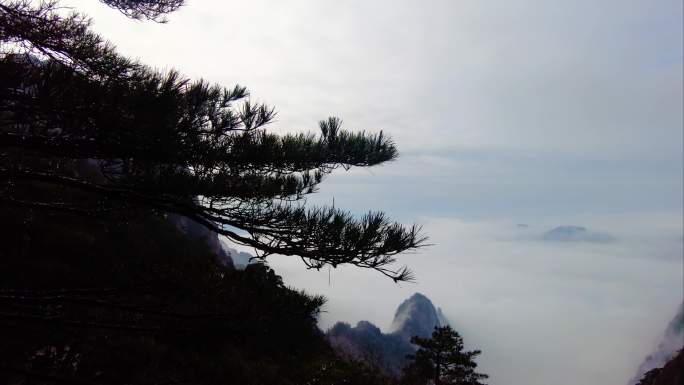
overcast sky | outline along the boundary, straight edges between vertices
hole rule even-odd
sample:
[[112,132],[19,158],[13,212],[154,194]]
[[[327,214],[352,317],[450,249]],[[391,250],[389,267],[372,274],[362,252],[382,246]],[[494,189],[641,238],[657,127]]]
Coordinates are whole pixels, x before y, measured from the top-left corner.
[[[129,21],[93,0],[69,0],[94,18],[94,28],[117,45],[121,52],[158,68],[175,68],[188,75],[231,86],[238,83],[251,89],[253,99],[274,105],[279,112],[274,131],[314,130],[318,120],[336,114],[349,129],[386,130],[396,141],[402,154],[398,161],[377,168],[335,173],[311,202],[335,204],[359,213],[371,208],[384,210],[398,220],[422,224],[435,246],[400,259],[417,273],[418,283],[398,286],[375,273],[350,269],[336,269],[330,274],[304,271],[295,259],[279,258],[271,261],[288,283],[330,297],[320,325],[324,328],[339,320],[353,323],[365,318],[386,329],[398,304],[416,290],[424,293],[440,306],[470,347],[484,350],[479,360],[492,385],[626,384],[643,357],[651,351],[683,297],[682,224],[682,149],[683,145],[682,88],[682,0],[483,1],[479,0],[265,1],[191,0],[165,24]],[[540,235],[559,225],[580,225],[592,232],[613,236],[614,242],[543,242]]]

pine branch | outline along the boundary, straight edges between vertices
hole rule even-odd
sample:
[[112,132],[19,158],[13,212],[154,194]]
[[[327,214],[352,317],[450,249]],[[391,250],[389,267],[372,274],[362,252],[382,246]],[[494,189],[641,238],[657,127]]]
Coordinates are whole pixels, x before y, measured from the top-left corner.
[[[275,254],[298,256],[312,269],[348,264],[373,269],[397,281],[413,279],[408,268],[391,269],[397,254],[424,246],[426,241],[417,226],[406,227],[388,220],[383,213],[370,213],[358,219],[337,208],[307,208],[302,204],[305,196],[316,191],[324,176],[338,168],[369,167],[397,159],[398,152],[392,140],[381,132],[374,134],[341,130],[341,120],[333,117],[319,123],[320,133],[275,135],[265,129],[275,116],[275,109],[249,100],[245,87],[227,88],[185,78],[173,70],[163,74],[119,55],[112,45],[90,30],[90,20],[77,13],[61,16],[55,1],[36,5],[29,1],[0,1],[0,141],[0,153],[9,164],[0,168],[0,179],[7,182],[0,196],[6,204],[98,217],[118,211],[138,209],[182,215],[241,244],[253,247],[265,256]],[[155,18],[180,6],[182,1],[113,0],[105,2],[130,16]],[[100,175],[90,178],[58,170],[53,166],[85,159],[98,161]],[[30,193],[33,186],[60,186],[47,189],[42,195]],[[89,193],[89,199],[70,198],[67,192]],[[20,156],[23,163],[13,164],[9,160]]]
[[184,0],[99,0],[107,5],[119,11],[126,16],[131,18],[138,19],[143,18],[159,22],[166,22],[165,15],[175,11],[181,7],[184,3]]
[[[319,208],[308,210],[304,208],[285,205],[267,206],[262,209],[251,204],[241,208],[208,208],[189,202],[162,198],[126,189],[86,182],[73,178],[29,171],[15,171],[0,169],[0,179],[15,181],[24,180],[58,185],[98,194],[116,200],[111,203],[115,208],[118,201],[125,202],[184,216],[243,245],[253,247],[268,254],[295,255],[304,259],[309,267],[319,269],[327,265],[335,266],[349,264],[364,268],[374,269],[397,281],[409,280],[412,276],[408,269],[391,270],[386,267],[395,262],[394,256],[399,253],[424,246],[426,238],[419,235],[420,229],[415,226],[407,229],[398,224],[388,222],[382,213],[370,213],[358,222],[348,213],[332,208]],[[77,209],[68,204],[24,201],[9,197],[2,197],[14,204],[37,208],[47,208],[75,213]],[[241,235],[226,226],[245,231],[252,236]]]

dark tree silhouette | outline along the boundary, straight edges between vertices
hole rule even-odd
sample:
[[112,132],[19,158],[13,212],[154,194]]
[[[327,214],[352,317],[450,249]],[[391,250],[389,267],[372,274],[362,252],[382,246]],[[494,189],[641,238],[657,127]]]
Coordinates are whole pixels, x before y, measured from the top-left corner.
[[482,353],[478,350],[472,351],[463,351],[464,347],[462,337],[448,325],[443,327],[436,327],[433,332],[431,338],[412,337],[411,342],[419,347],[415,354],[407,356],[410,362],[404,370],[404,382],[408,384],[460,385],[481,385],[480,380],[487,379],[487,375],[475,372],[476,364],[473,359]]
[[[96,217],[143,210],[184,216],[242,245],[254,247],[260,259],[272,254],[299,256],[309,269],[348,264],[376,270],[396,281],[411,280],[411,272],[405,267],[392,267],[396,254],[422,246],[425,240],[417,226],[406,227],[391,221],[382,212],[370,212],[359,219],[335,207],[305,207],[305,196],[316,191],[324,176],[339,168],[369,167],[396,159],[397,150],[391,139],[381,132],[374,134],[341,130],[341,120],[333,117],[320,122],[320,134],[273,134],[264,127],[275,118],[274,108],[251,102],[245,87],[224,88],[201,80],[193,81],[174,71],[162,73],[118,54],[113,46],[89,29],[89,19],[78,13],[63,14],[56,2],[37,3],[28,0],[0,1],[0,204]],[[183,4],[182,0],[101,0],[128,16],[158,20]]]
[[[360,363],[337,356],[315,324],[325,298],[290,289],[265,263],[250,264],[244,271],[234,269],[222,251],[216,232],[259,251],[260,259],[272,254],[297,255],[311,268],[349,264],[379,271],[397,281],[411,278],[407,268],[392,268],[395,254],[422,246],[424,239],[415,226],[407,228],[388,220],[382,213],[370,213],[359,219],[335,207],[305,208],[304,200],[333,169],[371,166],[394,160],[398,152],[390,139],[382,134],[341,131],[339,118],[330,118],[320,123],[320,133],[275,135],[265,128],[276,117],[273,108],[251,102],[245,87],[224,88],[201,80],[193,81],[173,71],[162,73],[118,54],[112,45],[90,30],[87,17],[60,7],[56,1],[0,0],[0,234],[0,383],[33,384],[310,384],[387,384],[393,382]],[[100,0],[128,17],[163,22],[166,14],[182,6],[183,0]]]
[[174,11],[181,7],[185,1],[183,0],[100,0],[104,3],[113,8],[118,10],[128,17],[139,19],[142,18],[146,18],[152,20],[164,22],[163,15]]

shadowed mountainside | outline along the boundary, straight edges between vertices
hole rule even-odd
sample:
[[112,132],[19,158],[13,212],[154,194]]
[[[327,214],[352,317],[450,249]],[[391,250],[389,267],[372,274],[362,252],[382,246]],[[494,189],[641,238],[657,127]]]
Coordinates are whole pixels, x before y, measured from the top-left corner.
[[340,321],[327,331],[326,335],[332,346],[338,351],[355,359],[365,361],[388,374],[396,376],[400,374],[406,362],[406,355],[415,352],[415,347],[409,341],[412,336],[429,337],[435,327],[447,324],[440,310],[435,308],[429,298],[422,294],[416,293],[400,304],[395,313],[390,333],[384,333],[375,325],[367,321],[359,321],[355,327]]
[[663,366],[665,367],[653,369],[646,373],[639,383],[636,385],[681,385],[684,381],[684,350],[682,350],[672,359]]
[[414,336],[419,336],[424,338],[430,336],[435,326],[442,326],[446,323],[440,309],[436,309],[428,297],[420,293],[416,293],[401,304],[396,311],[391,327],[390,326],[391,333],[396,334],[407,340]]
[[[341,359],[332,349],[316,325],[316,316],[325,299],[286,287],[274,270],[259,262],[237,271],[216,234],[183,217],[142,210],[107,212],[91,217],[74,216],[69,213],[36,210],[0,203],[0,230],[4,235],[0,253],[0,383],[51,385],[55,383],[121,384],[125,383],[264,384],[301,384],[315,377],[322,384],[352,383],[359,384],[386,384],[386,379],[360,364]],[[86,161],[71,167],[72,172],[98,174]],[[52,187],[36,184],[31,186],[33,194],[45,194]],[[73,192],[67,199],[88,199]]]
[[[668,325],[660,342],[654,352],[648,355],[640,365],[635,376],[629,383],[631,385],[638,384],[645,374],[654,369],[661,368],[667,364],[684,346],[684,301],[679,307],[678,312]],[[680,353],[678,358],[674,361],[678,360],[681,369],[682,358]]]

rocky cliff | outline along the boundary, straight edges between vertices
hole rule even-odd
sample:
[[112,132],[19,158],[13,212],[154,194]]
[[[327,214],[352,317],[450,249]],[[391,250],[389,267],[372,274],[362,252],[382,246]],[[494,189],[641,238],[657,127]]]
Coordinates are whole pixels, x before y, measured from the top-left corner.
[[[668,325],[656,349],[646,357],[639,367],[635,376],[629,383],[631,385],[639,384],[642,380],[646,373],[654,369],[662,368],[671,361],[684,346],[684,301],[680,306],[676,315]],[[680,368],[682,359],[679,353]]]
[[446,321],[442,314],[424,294],[416,293],[400,304],[395,313],[390,332],[385,334],[375,325],[367,321],[360,321],[353,327],[347,323],[337,322],[326,334],[328,339],[336,350],[352,357],[370,364],[390,375],[399,375],[406,361],[406,355],[415,352],[415,347],[409,342],[412,336],[429,337],[435,327],[444,325]]

